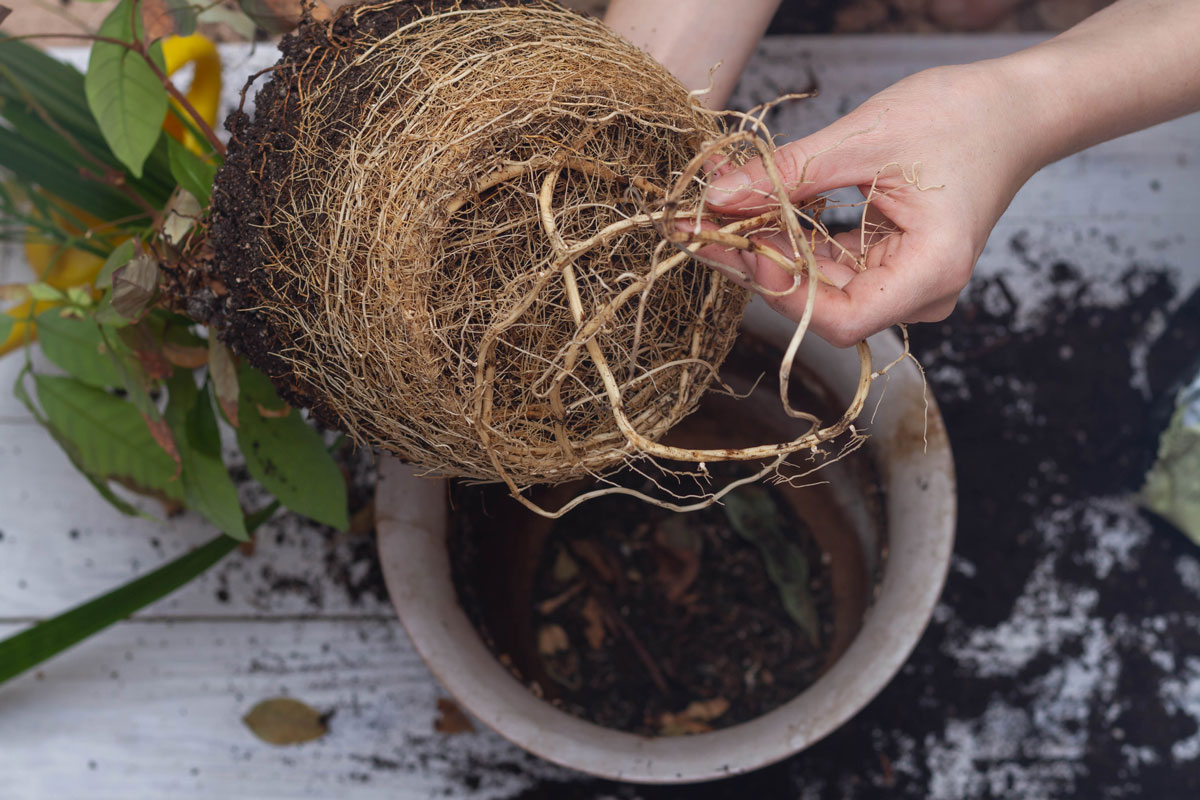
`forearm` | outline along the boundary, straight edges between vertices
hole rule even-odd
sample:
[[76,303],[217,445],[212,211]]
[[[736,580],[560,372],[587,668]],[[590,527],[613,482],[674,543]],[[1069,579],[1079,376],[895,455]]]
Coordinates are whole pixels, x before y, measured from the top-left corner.
[[1121,0],[1047,42],[992,63],[1011,81],[1030,116],[1028,131],[1037,133],[1035,168],[1101,142],[1200,109],[1200,3],[1193,0]]
[[[755,47],[768,25],[781,0],[675,0],[612,0],[605,17],[608,26],[643,49],[665,66],[691,90],[702,90],[709,86],[711,73],[712,90],[702,98],[709,108],[723,108]],[[718,61],[722,66],[713,72]]]

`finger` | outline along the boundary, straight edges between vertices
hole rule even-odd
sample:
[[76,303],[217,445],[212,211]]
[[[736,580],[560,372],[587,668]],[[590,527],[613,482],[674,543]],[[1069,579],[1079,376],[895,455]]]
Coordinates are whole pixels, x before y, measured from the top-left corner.
[[[855,152],[861,148],[850,144],[853,131],[845,130],[847,123],[841,121],[815,134],[786,144],[774,151],[773,157],[790,199],[795,203],[837,188],[868,183],[873,179],[873,171],[864,166],[872,160],[858,157]],[[726,213],[742,213],[757,212],[772,205],[775,191],[761,156],[714,180],[707,191],[706,200],[714,209]]]

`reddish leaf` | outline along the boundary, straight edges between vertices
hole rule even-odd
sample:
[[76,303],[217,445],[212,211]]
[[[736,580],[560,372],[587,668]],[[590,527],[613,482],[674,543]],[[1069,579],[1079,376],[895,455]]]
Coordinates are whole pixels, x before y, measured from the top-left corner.
[[176,466],[175,471],[170,480],[178,478],[182,468],[181,458],[177,446],[167,422],[163,419],[153,420],[144,414],[142,416],[154,440],[174,461]]
[[163,380],[169,378],[172,373],[171,363],[162,351],[146,350],[137,350],[135,354],[145,373],[150,379]]

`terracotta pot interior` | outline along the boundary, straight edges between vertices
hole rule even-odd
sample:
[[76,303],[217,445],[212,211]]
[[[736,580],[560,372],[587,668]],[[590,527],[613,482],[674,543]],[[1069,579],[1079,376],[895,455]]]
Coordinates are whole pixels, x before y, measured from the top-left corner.
[[[833,637],[825,670],[847,650],[860,628],[875,591],[886,556],[884,501],[879,477],[867,446],[804,480],[804,487],[779,487],[796,515],[808,525],[822,551],[828,555],[833,597]],[[558,522],[531,513],[498,489],[486,497],[487,521],[479,528],[497,535],[477,535],[465,564],[459,554],[450,553],[477,594],[475,605],[498,653],[504,653],[520,676],[543,687],[554,687],[537,653],[533,611],[535,575],[544,549]],[[689,447],[732,447],[790,439],[807,423],[789,418],[779,403],[777,378],[780,350],[750,335],[742,336],[722,371],[722,378],[740,397],[710,391],[697,411],[672,431],[670,442]],[[816,408],[823,419],[833,419],[839,412],[829,391],[810,373],[797,367],[792,380],[794,407]],[[593,484],[581,481],[536,491],[536,499],[546,507],[557,506]],[[747,474],[754,467],[742,465]]]

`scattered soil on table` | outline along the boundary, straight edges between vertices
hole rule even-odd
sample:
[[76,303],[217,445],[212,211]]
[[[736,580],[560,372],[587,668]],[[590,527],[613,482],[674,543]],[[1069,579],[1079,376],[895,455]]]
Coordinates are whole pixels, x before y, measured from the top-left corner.
[[[725,505],[679,515],[624,495],[592,500],[556,522],[534,517],[509,498],[502,487],[457,486],[451,550],[459,599],[494,654],[537,694],[568,712],[607,727],[655,736],[699,733],[749,720],[791,700],[816,680],[854,638],[868,604],[880,556],[864,554],[859,538],[830,487],[745,487],[726,499]],[[768,435],[775,420],[730,412],[731,397],[712,396],[676,435],[688,439],[741,427],[738,433]],[[844,482],[857,482],[851,493],[878,514],[880,498],[867,456],[861,450],[835,466]],[[747,339],[727,362],[751,369],[778,362],[778,353],[752,352],[757,345]],[[709,465],[717,485],[752,470],[745,465]],[[612,479],[623,486],[646,490],[649,478],[631,469]],[[552,506],[584,488],[575,484],[553,490]],[[826,406],[827,397],[796,399],[807,408]],[[777,389],[765,382],[755,392],[778,400]],[[878,544],[881,526],[866,538]]]

